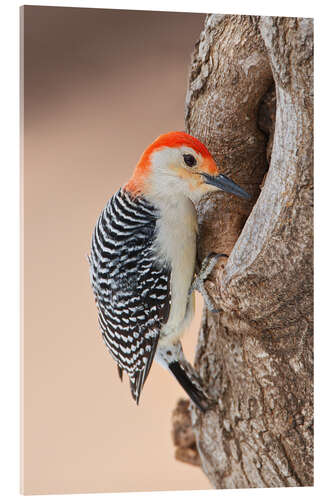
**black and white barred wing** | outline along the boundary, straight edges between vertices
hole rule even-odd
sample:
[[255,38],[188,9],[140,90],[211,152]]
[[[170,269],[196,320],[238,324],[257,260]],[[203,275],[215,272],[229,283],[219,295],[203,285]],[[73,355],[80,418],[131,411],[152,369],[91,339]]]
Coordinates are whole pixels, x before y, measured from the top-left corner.
[[156,210],[142,198],[133,198],[127,193],[121,190],[111,199],[103,211],[98,221],[93,235],[91,255],[91,278],[99,313],[99,322],[104,340],[112,356],[118,364],[120,378],[124,369],[128,373],[133,397],[138,404],[140,394],[151,367],[162,326],[168,319],[170,307],[170,269],[159,266],[154,255],[154,247],[156,216]]

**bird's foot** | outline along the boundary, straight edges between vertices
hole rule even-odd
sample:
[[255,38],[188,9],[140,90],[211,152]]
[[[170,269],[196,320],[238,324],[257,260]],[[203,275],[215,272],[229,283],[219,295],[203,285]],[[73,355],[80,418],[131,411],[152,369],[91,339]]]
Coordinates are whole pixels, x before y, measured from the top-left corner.
[[222,257],[228,258],[228,255],[221,253],[217,254],[213,252],[206,256],[202,263],[201,268],[199,272],[194,279],[191,286],[190,290],[190,294],[195,290],[199,291],[203,297],[206,305],[209,311],[217,313],[221,311],[221,309],[217,309],[205,288],[204,284],[206,280],[215,266],[218,260]]

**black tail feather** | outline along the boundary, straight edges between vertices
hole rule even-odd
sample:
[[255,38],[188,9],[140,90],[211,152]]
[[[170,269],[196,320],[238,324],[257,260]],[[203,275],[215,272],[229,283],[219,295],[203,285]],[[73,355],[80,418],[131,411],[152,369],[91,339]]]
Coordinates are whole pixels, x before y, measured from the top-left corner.
[[119,365],[117,366],[118,370],[118,374],[121,381],[123,380],[123,370]]
[[170,370],[193,402],[201,411],[205,412],[210,406],[209,401],[202,391],[192,382],[184,369],[179,362],[173,362],[168,365]]

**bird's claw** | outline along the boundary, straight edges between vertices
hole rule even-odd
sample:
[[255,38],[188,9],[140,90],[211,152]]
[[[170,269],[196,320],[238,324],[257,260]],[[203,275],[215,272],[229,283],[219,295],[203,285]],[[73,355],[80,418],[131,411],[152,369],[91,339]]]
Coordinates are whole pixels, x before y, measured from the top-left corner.
[[199,272],[193,281],[192,285],[190,289],[190,294],[195,290],[199,291],[203,297],[206,305],[209,311],[215,313],[219,313],[222,309],[217,309],[208,294],[204,286],[204,283],[208,277],[215,266],[218,260],[222,257],[228,258],[228,255],[221,253],[217,253],[212,252],[206,256],[202,263],[201,268]]

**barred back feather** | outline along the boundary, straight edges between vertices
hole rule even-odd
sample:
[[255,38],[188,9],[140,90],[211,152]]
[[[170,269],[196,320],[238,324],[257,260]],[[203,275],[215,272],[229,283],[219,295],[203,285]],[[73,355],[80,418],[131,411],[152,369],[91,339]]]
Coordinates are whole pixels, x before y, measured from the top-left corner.
[[138,404],[142,389],[149,372],[155,353],[161,328],[168,320],[171,300],[170,287],[170,267],[166,264],[162,266],[155,254],[154,245],[156,238],[156,221],[160,212],[142,196],[134,197],[127,190],[121,189],[108,201],[98,220],[93,233],[90,258],[90,275],[98,309],[99,323],[106,346],[118,365],[119,374],[122,379],[123,369],[128,373],[133,397]]

